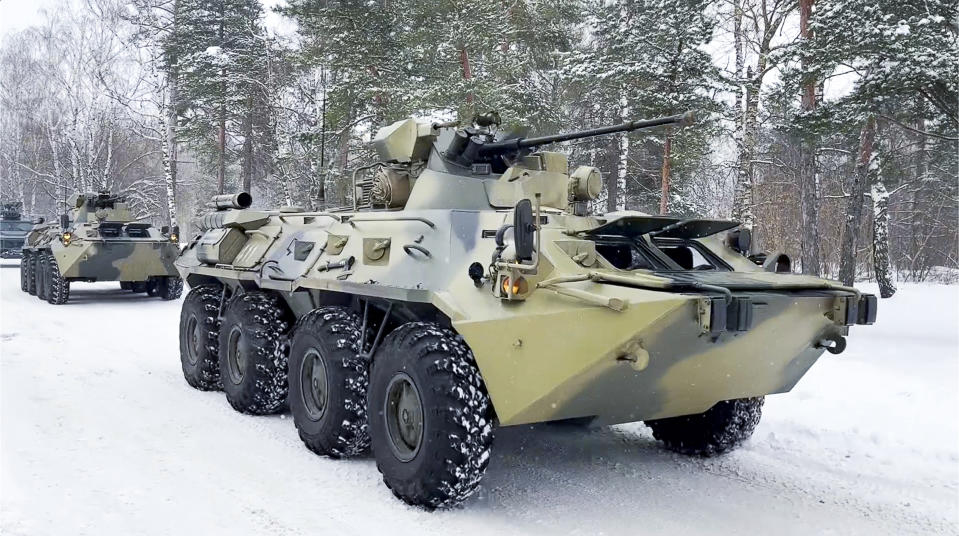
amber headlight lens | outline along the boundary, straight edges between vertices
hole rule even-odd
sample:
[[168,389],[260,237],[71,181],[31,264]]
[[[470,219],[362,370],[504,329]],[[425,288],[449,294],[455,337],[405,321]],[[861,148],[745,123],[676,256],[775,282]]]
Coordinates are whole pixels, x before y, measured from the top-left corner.
[[512,295],[524,295],[528,290],[528,284],[524,277],[519,277],[513,282],[509,277],[505,277],[502,281],[502,292],[505,296],[510,294],[510,289],[512,289]]
[[175,234],[170,233],[170,241],[174,243],[177,243],[178,241],[178,236]]
[[72,239],[72,233],[68,232],[64,232],[61,237],[63,245],[69,245]]

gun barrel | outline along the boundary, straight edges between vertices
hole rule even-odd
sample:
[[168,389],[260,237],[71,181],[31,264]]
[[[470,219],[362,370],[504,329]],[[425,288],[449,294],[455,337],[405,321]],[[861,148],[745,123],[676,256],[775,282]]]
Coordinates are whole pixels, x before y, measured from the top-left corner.
[[678,124],[682,126],[688,125],[694,121],[694,116],[692,112],[653,119],[629,121],[625,123],[563,134],[558,134],[529,138],[519,138],[490,143],[483,145],[480,150],[481,154],[488,154],[499,153],[544,145],[548,144],[622,132],[626,132],[666,125]]
[[208,207],[220,210],[233,208],[238,209],[244,209],[249,207],[252,203],[252,198],[250,194],[245,192],[241,192],[236,194],[227,194],[215,195],[207,205]]

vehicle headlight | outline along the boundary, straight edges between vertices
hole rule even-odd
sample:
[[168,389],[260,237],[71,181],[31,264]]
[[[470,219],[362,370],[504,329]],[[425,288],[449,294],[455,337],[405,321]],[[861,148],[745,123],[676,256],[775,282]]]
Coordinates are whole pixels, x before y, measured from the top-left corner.
[[64,245],[69,245],[72,239],[72,233],[70,232],[64,232],[61,237],[61,240]]

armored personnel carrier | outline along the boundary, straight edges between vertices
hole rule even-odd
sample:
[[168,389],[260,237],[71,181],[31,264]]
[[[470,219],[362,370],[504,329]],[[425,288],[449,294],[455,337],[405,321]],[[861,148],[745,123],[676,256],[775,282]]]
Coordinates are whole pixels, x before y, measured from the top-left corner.
[[180,320],[181,363],[187,383],[201,390],[223,389],[233,408],[252,415],[276,412],[288,404],[301,439],[314,453],[335,458],[354,456],[371,447],[385,484],[404,502],[432,509],[459,504],[475,490],[489,462],[495,428],[540,422],[574,420],[600,425],[644,420],[667,448],[702,457],[726,452],[748,438],[759,421],[764,395],[789,391],[824,352],[841,353],[850,326],[875,321],[877,298],[828,280],[792,274],[786,255],[752,253],[749,232],[733,221],[657,216],[628,211],[605,218],[588,214],[588,205],[601,191],[601,171],[584,165],[569,170],[566,155],[541,149],[553,142],[689,122],[689,115],[639,121],[587,131],[531,138],[497,134],[497,116],[485,115],[466,128],[407,119],[381,129],[372,141],[380,160],[354,173],[354,205],[350,211],[252,210],[248,193],[213,198],[215,210],[198,221],[200,230],[175,263],[191,290],[184,302]]
[[183,284],[173,264],[178,252],[178,234],[176,229],[157,229],[148,223],[133,221],[125,198],[107,193],[78,193],[69,198],[70,214],[64,214],[58,225],[51,222],[38,224],[29,232],[22,246],[21,285],[23,290],[53,304],[65,304],[68,300],[72,282],[119,281],[122,288],[170,300],[180,298]]
[[0,207],[0,241],[0,258],[19,258],[21,255],[21,250],[27,233],[33,228],[34,222],[26,220],[22,218],[22,205],[19,201],[18,202],[4,203]]

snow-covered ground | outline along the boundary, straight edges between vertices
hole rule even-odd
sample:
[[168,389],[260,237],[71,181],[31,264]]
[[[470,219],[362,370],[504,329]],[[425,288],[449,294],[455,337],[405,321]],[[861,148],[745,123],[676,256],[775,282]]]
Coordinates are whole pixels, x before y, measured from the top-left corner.
[[792,393],[767,398],[763,420],[753,439],[737,452],[715,459],[691,459],[660,450],[643,424],[632,424],[592,432],[543,426],[498,430],[493,458],[480,492],[458,510],[430,513],[405,506],[388,493],[371,459],[338,461],[318,458],[301,445],[288,416],[250,417],[234,413],[220,393],[202,393],[189,388],[182,379],[178,357],[177,327],[180,304],[120,291],[117,284],[76,285],[69,304],[53,307],[19,291],[17,262],[4,261],[0,277],[0,535],[331,534],[545,534],[956,534],[959,524],[959,286],[904,285],[893,299],[882,301],[876,326],[854,328],[847,352],[840,356],[825,355]]

